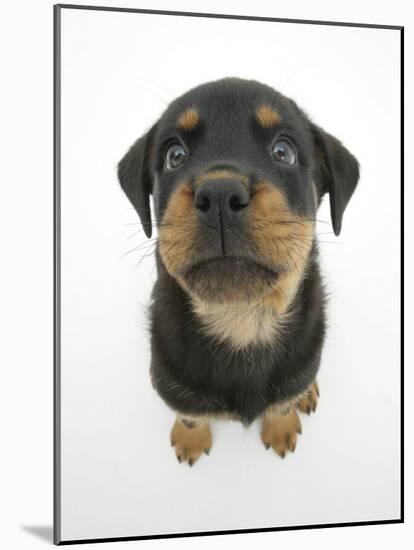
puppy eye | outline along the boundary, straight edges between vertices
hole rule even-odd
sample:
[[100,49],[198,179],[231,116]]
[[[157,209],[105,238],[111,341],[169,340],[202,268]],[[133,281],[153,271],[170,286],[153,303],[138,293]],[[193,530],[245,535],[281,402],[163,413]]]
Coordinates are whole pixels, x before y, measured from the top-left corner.
[[183,146],[179,143],[172,143],[168,148],[165,155],[165,166],[168,170],[172,170],[177,168],[184,163],[187,157],[187,153]]
[[274,159],[280,162],[291,165],[295,164],[296,160],[296,152],[294,146],[290,142],[285,139],[279,139],[274,145],[272,149],[272,155]]

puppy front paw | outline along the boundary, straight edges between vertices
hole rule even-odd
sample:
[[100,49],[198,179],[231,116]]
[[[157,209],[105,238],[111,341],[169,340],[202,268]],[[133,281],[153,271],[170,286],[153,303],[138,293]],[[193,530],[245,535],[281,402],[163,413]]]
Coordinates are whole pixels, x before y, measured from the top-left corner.
[[310,415],[311,412],[315,412],[318,402],[319,394],[319,390],[318,383],[315,381],[309,388],[305,393],[296,403],[296,407],[303,413]]
[[208,420],[195,420],[177,417],[171,432],[171,445],[175,447],[176,456],[179,462],[187,462],[191,467],[196,462],[203,453],[209,454],[212,444],[212,436]]
[[283,414],[270,410],[265,411],[263,418],[261,437],[266,449],[272,448],[280,457],[284,458],[288,452],[294,452],[296,447],[297,439],[297,434],[301,434],[301,425],[299,417],[295,409],[293,407],[287,414]]

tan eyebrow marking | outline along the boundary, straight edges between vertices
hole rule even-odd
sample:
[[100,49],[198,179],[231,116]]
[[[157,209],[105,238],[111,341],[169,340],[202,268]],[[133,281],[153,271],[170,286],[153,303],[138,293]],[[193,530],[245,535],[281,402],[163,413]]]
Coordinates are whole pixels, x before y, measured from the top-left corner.
[[265,128],[269,128],[273,127],[278,124],[280,120],[280,116],[278,112],[273,109],[270,105],[262,104],[256,111],[256,118],[261,126]]
[[199,114],[196,108],[190,107],[183,112],[177,119],[177,126],[183,130],[194,130],[199,122]]
[[206,173],[200,175],[196,178],[194,183],[197,186],[205,181],[212,179],[232,179],[240,181],[247,186],[249,182],[248,181],[248,177],[242,174],[237,173],[230,170],[213,170]]

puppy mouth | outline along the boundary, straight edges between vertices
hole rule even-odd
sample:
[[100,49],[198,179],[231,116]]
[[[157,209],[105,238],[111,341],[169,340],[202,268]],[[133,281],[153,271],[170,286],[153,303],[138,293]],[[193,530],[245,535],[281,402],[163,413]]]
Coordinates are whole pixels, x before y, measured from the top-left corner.
[[248,302],[261,297],[273,288],[279,276],[279,272],[255,259],[229,256],[221,256],[197,262],[183,272],[183,277],[191,293],[208,302],[239,301]]

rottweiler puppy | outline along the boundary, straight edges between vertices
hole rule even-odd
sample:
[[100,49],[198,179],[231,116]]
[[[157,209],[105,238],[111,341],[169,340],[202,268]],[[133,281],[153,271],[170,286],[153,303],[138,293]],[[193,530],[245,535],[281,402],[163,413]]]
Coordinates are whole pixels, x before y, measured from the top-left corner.
[[338,140],[313,123],[294,102],[268,86],[255,81],[227,78],[198,86],[172,102],[152,128],[135,142],[119,163],[118,174],[122,188],[138,213],[147,237],[152,233],[150,198],[152,194],[158,236],[156,254],[158,278],[152,294],[151,315],[152,362],[150,370],[153,384],[160,396],[178,414],[170,435],[178,460],[193,465],[203,452],[209,453],[212,443],[210,420],[217,418],[236,419],[247,425],[260,416],[262,420],[261,437],[266,449],[271,447],[282,457],[294,451],[301,428],[298,410],[308,414],[316,408],[319,392],[316,380],[325,333],[324,292],[318,264],[318,250],[315,226],[317,211],[323,196],[328,192],[334,233],[339,236],[344,211],[356,187],[359,177],[358,161]]

